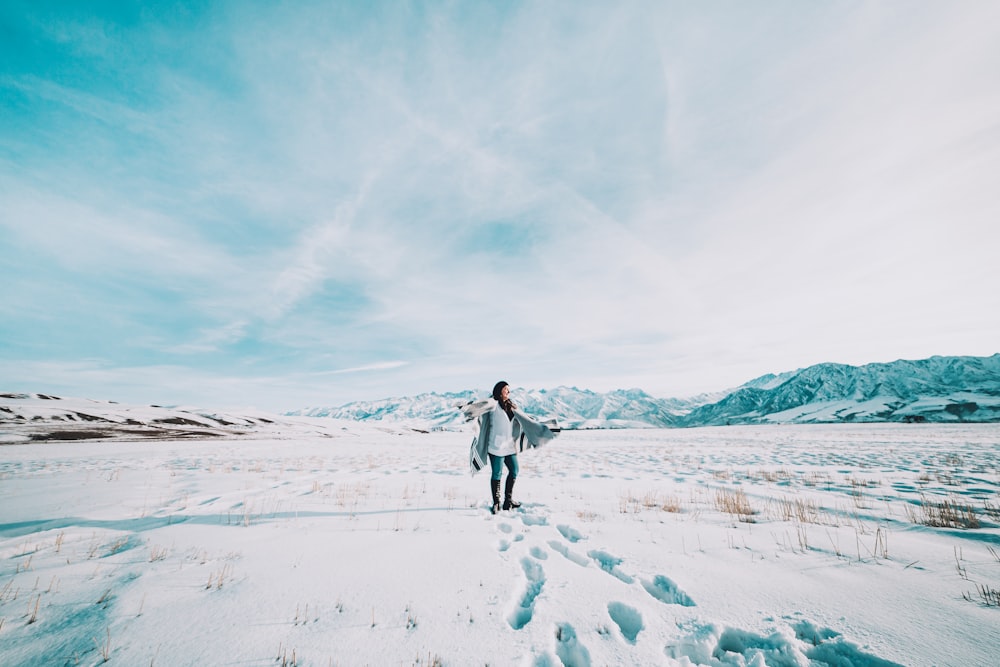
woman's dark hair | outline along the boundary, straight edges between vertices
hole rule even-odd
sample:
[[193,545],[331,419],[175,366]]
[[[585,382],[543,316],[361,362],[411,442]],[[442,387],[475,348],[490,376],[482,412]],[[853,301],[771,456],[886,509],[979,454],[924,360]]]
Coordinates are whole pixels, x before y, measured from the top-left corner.
[[495,384],[492,393],[494,400],[501,401],[501,394],[502,390],[505,386],[509,386],[506,381],[500,381]]
[[507,415],[509,419],[513,420],[513,411],[516,406],[512,402],[509,398],[506,401],[501,398],[501,393],[504,387],[510,386],[506,381],[501,381],[496,383],[493,389],[492,396],[500,405]]

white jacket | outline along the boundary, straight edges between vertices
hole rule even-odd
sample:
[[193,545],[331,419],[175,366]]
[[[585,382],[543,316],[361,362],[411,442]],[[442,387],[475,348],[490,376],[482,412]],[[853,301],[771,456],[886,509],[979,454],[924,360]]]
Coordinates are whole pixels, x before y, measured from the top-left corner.
[[505,456],[517,454],[513,432],[513,422],[508,416],[500,404],[496,402],[491,411],[491,428],[487,451],[494,456]]

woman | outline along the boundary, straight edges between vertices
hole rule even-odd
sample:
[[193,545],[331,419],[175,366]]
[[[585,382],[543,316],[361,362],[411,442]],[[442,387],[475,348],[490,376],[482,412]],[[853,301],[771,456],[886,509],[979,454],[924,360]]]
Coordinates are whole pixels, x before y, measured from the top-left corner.
[[[490,483],[492,505],[491,510],[494,515],[501,509],[506,510],[520,507],[521,503],[513,500],[512,491],[519,471],[517,453],[527,447],[537,447],[551,440],[558,433],[558,429],[535,421],[523,414],[509,398],[509,384],[501,380],[493,388],[492,399],[464,406],[463,411],[470,420],[478,415],[479,432],[473,440],[470,455],[470,466],[473,473],[485,467],[484,455],[488,454],[492,473]],[[503,467],[508,468],[504,499],[501,507],[500,490]]]
[[490,413],[491,425],[491,437],[487,449],[492,469],[491,486],[493,503],[492,511],[495,515],[500,508],[500,483],[504,465],[508,470],[503,507],[503,511],[520,507],[521,503],[512,500],[513,488],[518,472],[517,450],[513,433],[514,410],[517,408],[509,398],[509,384],[501,380],[493,387],[493,398],[496,402]]

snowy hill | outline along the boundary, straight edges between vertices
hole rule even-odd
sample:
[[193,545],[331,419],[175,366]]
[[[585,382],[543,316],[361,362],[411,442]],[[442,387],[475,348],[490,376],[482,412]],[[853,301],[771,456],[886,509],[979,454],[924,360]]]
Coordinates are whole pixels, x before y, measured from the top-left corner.
[[683,421],[684,426],[771,422],[777,423],[881,422],[885,421],[978,422],[1000,421],[1000,353],[989,357],[934,357],[917,361],[904,360],[855,366],[836,364],[821,364],[778,376],[765,376],[741,386],[718,402],[695,409]]
[[[684,399],[656,398],[639,389],[598,393],[573,387],[535,390],[514,389],[511,396],[529,414],[555,418],[566,429],[687,427],[711,425],[766,423],[816,423],[900,421],[935,422],[981,422],[1000,421],[1000,353],[989,357],[937,357],[916,361],[900,361],[853,366],[827,363],[798,370],[762,376],[731,390]],[[486,395],[469,390],[455,393],[435,393],[295,411],[289,415],[316,416],[367,421],[378,421],[424,430],[450,430],[462,428],[464,421],[456,406]]]
[[238,414],[177,407],[127,405],[109,401],[60,397],[44,394],[0,393],[0,444],[53,441],[104,440],[160,440],[263,437],[281,439],[292,437],[334,437],[366,432],[372,429],[389,430],[384,427],[340,420],[311,420],[248,410]]

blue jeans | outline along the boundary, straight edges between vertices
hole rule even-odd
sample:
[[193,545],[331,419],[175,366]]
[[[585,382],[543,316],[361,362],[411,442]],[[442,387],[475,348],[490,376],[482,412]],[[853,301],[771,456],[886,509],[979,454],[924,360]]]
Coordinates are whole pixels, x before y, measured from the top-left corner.
[[519,468],[516,454],[504,456],[498,456],[493,454],[489,454],[492,473],[492,480],[497,481],[501,480],[503,466],[506,465],[509,472],[509,477],[517,478]]

